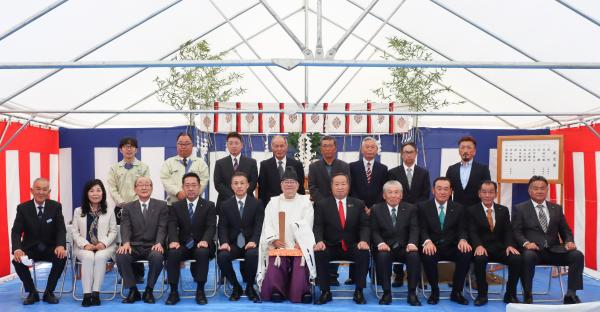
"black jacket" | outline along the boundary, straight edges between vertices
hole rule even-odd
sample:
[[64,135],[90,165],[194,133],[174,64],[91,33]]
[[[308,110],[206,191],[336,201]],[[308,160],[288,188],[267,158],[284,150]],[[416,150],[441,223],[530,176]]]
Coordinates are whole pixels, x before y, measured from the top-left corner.
[[45,201],[43,214],[41,222],[37,217],[38,211],[33,199],[18,205],[16,215],[11,232],[12,252],[16,250],[20,249],[26,252],[40,243],[44,243],[48,247],[66,246],[66,229],[64,219],[62,213],[62,207],[60,203],[49,199]]

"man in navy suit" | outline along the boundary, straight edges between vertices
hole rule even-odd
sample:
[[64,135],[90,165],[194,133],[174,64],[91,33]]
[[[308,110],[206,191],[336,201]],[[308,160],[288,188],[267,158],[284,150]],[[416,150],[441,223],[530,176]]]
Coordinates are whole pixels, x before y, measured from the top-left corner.
[[454,193],[453,197],[453,201],[459,203],[465,207],[471,206],[479,202],[478,191],[481,182],[491,179],[488,165],[473,161],[476,151],[476,140],[471,136],[464,136],[458,141],[459,147],[459,153],[462,161],[447,168],[446,176],[450,179]]
[[219,241],[218,264],[225,277],[234,286],[229,301],[238,301],[242,293],[242,287],[238,281],[232,265],[232,260],[240,258],[244,259],[242,274],[247,283],[245,293],[250,301],[258,302],[259,298],[253,287],[258,265],[258,249],[264,216],[264,208],[261,201],[246,195],[249,187],[247,176],[244,172],[235,172],[232,178],[231,186],[236,195],[224,202],[219,216],[218,233]]
[[271,197],[280,195],[282,193],[281,188],[281,179],[285,170],[288,166],[294,168],[298,176],[299,188],[297,193],[305,195],[304,180],[305,177],[303,164],[291,157],[287,157],[288,149],[288,145],[286,139],[280,135],[275,135],[271,141],[271,149],[273,153],[273,157],[262,161],[260,164],[260,170],[258,178],[259,190],[259,197],[266,207],[271,198]]
[[243,144],[242,138],[240,134],[236,132],[231,132],[227,135],[226,144],[230,155],[223,157],[216,162],[213,176],[215,189],[217,190],[218,194],[216,206],[217,213],[219,213],[221,204],[226,200],[234,196],[233,190],[231,188],[231,178],[234,172],[240,171],[245,172],[248,176],[249,184],[248,195],[252,196],[257,184],[258,176],[257,163],[255,159],[241,155]]
[[382,193],[383,185],[387,180],[388,175],[386,166],[375,160],[378,150],[377,141],[371,136],[363,138],[361,145],[361,149],[362,159],[349,164],[350,168],[351,187],[350,196],[364,200],[367,211],[375,204],[383,201]]

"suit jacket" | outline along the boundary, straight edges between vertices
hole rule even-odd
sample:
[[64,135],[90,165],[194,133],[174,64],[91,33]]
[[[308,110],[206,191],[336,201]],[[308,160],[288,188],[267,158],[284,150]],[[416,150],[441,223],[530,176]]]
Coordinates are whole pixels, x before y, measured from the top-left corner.
[[372,168],[371,183],[367,183],[367,179],[366,172],[363,160],[361,159],[357,161],[349,164],[351,180],[350,178],[351,183],[350,196],[358,198],[364,201],[367,207],[371,207],[375,204],[383,201],[382,193],[383,191],[383,185],[388,179],[387,167],[378,161],[372,161]]
[[546,201],[546,205],[548,208],[549,216],[547,232],[544,233],[540,224],[536,210],[531,200],[516,205],[513,218],[514,237],[519,247],[523,246],[525,242],[534,242],[540,249],[547,245],[548,248],[561,245],[559,238],[564,242],[562,243],[573,242],[573,235],[571,230],[568,226],[560,205]]
[[[313,201],[316,202],[326,198],[332,194],[331,189],[331,176],[328,174],[324,160],[321,159],[313,163],[309,166],[308,182],[310,195]],[[331,175],[338,172],[342,172],[349,176],[350,174],[349,165],[345,162],[336,158],[333,162],[331,168]]]
[[230,244],[236,244],[239,233],[242,233],[246,242],[254,242],[257,246],[260,242],[260,238],[264,216],[264,208],[262,201],[250,196],[246,196],[242,217],[240,214],[237,199],[233,197],[223,202],[219,216],[218,231],[219,244],[227,243]]
[[478,196],[478,190],[481,183],[486,180],[491,180],[490,175],[489,166],[473,161],[472,166],[466,188],[463,189],[460,177],[460,168],[461,164],[460,162],[450,166],[447,170],[446,175],[451,181],[454,194],[453,195],[453,201],[457,202],[466,207],[473,205],[481,201]]
[[403,165],[401,165],[390,170],[388,174],[388,180],[397,180],[402,184],[403,190],[403,201],[408,203],[415,204],[419,202],[428,200],[430,196],[431,190],[430,179],[428,170],[416,165],[414,166],[411,187],[409,187],[405,169]]
[[513,231],[510,219],[509,211],[507,207],[494,203],[493,208],[495,215],[495,223],[493,231],[490,229],[486,213],[481,202],[465,209],[468,216],[469,239],[473,248],[481,246],[494,253],[503,253],[508,246],[516,247],[513,237]]
[[[229,155],[216,161],[213,176],[215,188],[218,192],[217,203],[217,211],[220,207],[222,202],[235,195],[231,187],[231,178],[234,172],[233,168],[232,157]],[[239,158],[238,171],[244,171],[248,176],[249,187],[247,191],[248,195],[252,196],[257,184],[258,176],[257,164],[255,159],[240,155]]]
[[342,228],[338,210],[337,200],[331,196],[316,203],[314,210],[314,219],[313,230],[316,242],[323,241],[326,246],[333,246],[340,245],[343,239],[348,247],[356,246],[360,240],[369,243],[370,233],[369,221],[364,209],[365,205],[363,201],[359,199],[351,197],[346,197],[345,227]]
[[216,215],[215,206],[213,202],[205,200],[199,197],[191,220],[188,213],[188,205],[186,199],[175,202],[171,208],[168,229],[168,239],[169,243],[174,242],[178,242],[184,246],[191,234],[195,244],[201,241],[206,241],[210,244],[214,242],[216,227]]
[[438,248],[445,247],[456,248],[456,246],[461,239],[468,240],[467,223],[463,206],[455,202],[449,201],[447,202],[445,210],[444,228],[442,229],[439,219],[438,210],[434,199],[418,203],[417,208],[420,224],[421,244],[430,239]]
[[129,243],[133,246],[151,246],[157,243],[165,244],[169,214],[169,210],[165,201],[155,199],[151,198],[148,205],[148,216],[144,218],[139,200],[133,201],[125,204],[122,210],[121,222],[120,226],[121,238],[122,243]]
[[43,214],[41,222],[37,217],[37,208],[33,199],[17,205],[17,214],[15,218],[11,232],[12,252],[19,249],[26,251],[37,246],[39,243],[43,243],[48,247],[52,246],[54,248],[58,246],[66,247],[66,229],[64,219],[62,213],[62,207],[60,203],[49,199],[45,201]]
[[413,244],[418,247],[419,245],[419,232],[418,215],[415,206],[406,202],[402,202],[398,205],[397,220],[394,228],[391,215],[386,202],[382,202],[373,206],[371,212],[372,241],[374,250],[381,243],[385,243],[391,248],[404,248],[409,244]]
[[[279,196],[282,192],[281,187],[281,180],[279,174],[275,157],[271,157],[271,158],[264,160],[260,163],[260,172],[258,177],[259,191],[259,197],[266,207],[272,196]],[[290,157],[286,157],[286,167],[293,167],[298,177],[299,187],[297,193],[304,195],[305,194],[304,181],[304,169],[302,163]]]
[[[107,209],[107,212],[99,215],[98,221],[97,234],[98,240],[105,245],[107,249],[114,248],[116,247],[117,232],[117,227],[115,215],[113,209]],[[87,215],[82,216],[80,207],[77,207],[74,212],[72,222],[72,230],[73,246],[74,250],[83,249],[86,245],[91,243],[86,239],[88,231],[87,219]]]

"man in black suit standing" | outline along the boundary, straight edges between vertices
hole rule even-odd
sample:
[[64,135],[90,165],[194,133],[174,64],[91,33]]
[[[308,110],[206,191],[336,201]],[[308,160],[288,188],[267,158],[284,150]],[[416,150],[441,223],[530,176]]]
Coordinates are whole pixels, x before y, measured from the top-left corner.
[[331,177],[336,173],[341,172],[349,176],[350,174],[349,165],[345,162],[336,158],[337,146],[336,139],[332,136],[326,135],[321,138],[320,147],[322,159],[313,163],[309,166],[308,181],[310,196],[315,203],[332,195],[331,186]]
[[468,207],[480,202],[478,195],[479,186],[483,181],[491,179],[489,168],[487,165],[474,161],[473,159],[476,153],[476,140],[471,136],[465,136],[459,139],[459,153],[462,161],[447,168],[446,176],[450,179],[454,193],[453,197],[453,201],[459,203],[464,207]]
[[[402,201],[412,204],[415,204],[429,199],[431,190],[429,172],[425,169],[416,165],[416,159],[418,154],[417,145],[413,142],[405,142],[401,148],[401,152],[402,164],[392,169],[388,172],[388,180],[398,180],[402,184],[403,194]],[[402,287],[404,279],[403,264],[394,266],[395,279],[391,287]]]
[[30,188],[33,199],[17,205],[17,212],[11,232],[12,251],[13,257],[12,262],[16,272],[23,284],[24,289],[30,294],[23,300],[23,305],[29,305],[39,301],[39,296],[27,265],[22,263],[28,259],[36,261],[48,261],[53,263],[48,278],[46,288],[43,295],[43,301],[52,304],[60,302],[53,292],[66,263],[66,229],[62,212],[62,207],[60,203],[49,199],[50,191],[49,180],[42,178],[36,178]]
[[546,200],[548,192],[548,181],[542,176],[533,176],[528,182],[528,190],[531,200],[516,205],[515,214],[513,220],[514,233],[517,244],[523,247],[523,267],[522,282],[524,294],[524,303],[528,304],[533,303],[532,294],[532,283],[535,271],[535,265],[544,264],[568,266],[568,290],[563,300],[564,304],[572,304],[581,302],[576,294],[577,290],[583,289],[582,277],[584,266],[584,254],[578,250],[573,240],[573,234],[567,223],[561,206]]
[[189,172],[182,177],[182,188],[185,193],[186,199],[174,203],[171,209],[168,227],[168,235],[169,247],[167,259],[167,266],[168,280],[171,290],[166,302],[167,305],[174,305],[179,301],[178,286],[180,275],[180,265],[181,261],[192,259],[196,262],[192,264],[191,271],[194,279],[197,284],[195,299],[197,304],[206,305],[207,301],[204,291],[204,286],[207,280],[209,260],[214,257],[216,247],[214,241],[216,226],[216,215],[214,203],[200,198],[201,180],[197,173]]
[[255,159],[241,155],[243,144],[242,138],[240,134],[236,132],[231,132],[226,137],[227,150],[231,154],[216,161],[214,171],[214,186],[218,193],[216,207],[218,212],[223,201],[224,201],[234,196],[233,190],[231,188],[231,178],[234,172],[240,171],[244,172],[248,175],[249,183],[248,195],[252,196],[257,184],[258,176],[257,164]]
[[218,264],[225,277],[232,284],[233,288],[229,301],[238,301],[243,292],[232,265],[232,260],[240,258],[245,260],[239,264],[245,268],[241,272],[247,284],[245,293],[249,300],[259,302],[259,297],[254,288],[255,277],[258,265],[258,249],[256,245],[260,242],[260,238],[264,216],[264,207],[261,201],[247,195],[247,190],[249,186],[247,175],[243,172],[237,172],[233,174],[231,186],[236,195],[224,202],[219,216],[218,233],[219,241]]
[[273,153],[273,157],[262,161],[260,164],[260,170],[258,178],[259,190],[259,197],[266,207],[271,198],[271,197],[280,195],[282,193],[281,188],[281,179],[286,166],[293,167],[298,176],[299,188],[298,193],[303,195],[305,194],[304,183],[304,169],[302,163],[291,157],[287,157],[288,149],[288,145],[286,139],[280,135],[276,135],[272,138],[271,145],[271,149]]
[[[168,212],[167,202],[151,198],[153,188],[151,179],[147,177],[137,177],[134,188],[139,200],[127,203],[123,207],[120,229],[122,245],[117,251],[116,262],[123,278],[123,288],[129,288],[129,295],[121,302],[130,304],[141,299],[146,303],[154,303],[153,288],[163,268],[164,251],[163,246],[167,232]],[[147,283],[143,296],[138,291],[132,265],[136,260],[149,260],[149,269]]]
[[368,211],[375,203],[383,202],[382,192],[383,186],[386,181],[388,176],[387,167],[380,162],[375,160],[378,152],[378,148],[377,141],[372,137],[368,136],[363,139],[361,145],[361,149],[362,159],[349,164],[351,181],[350,196],[363,200]]
[[452,190],[451,181],[446,177],[437,177],[433,183],[433,191],[434,199],[416,204],[419,217],[421,240],[423,241],[421,258],[425,272],[431,288],[431,293],[427,304],[437,304],[439,300],[438,273],[438,260],[453,261],[456,267],[453,277],[453,286],[450,300],[464,305],[468,304],[468,300],[462,295],[466,275],[469,269],[472,253],[472,249],[468,242],[467,225],[463,206],[455,202],[449,200]]
[[474,303],[477,306],[485,305],[488,301],[488,285],[486,277],[486,269],[488,261],[499,262],[508,265],[508,271],[509,275],[504,299],[504,303],[519,303],[516,294],[516,287],[521,274],[522,260],[520,253],[516,248],[513,237],[513,232],[508,208],[493,202],[497,194],[497,183],[487,180],[480,185],[479,192],[481,203],[468,207],[466,211],[469,225],[469,238],[474,249],[474,268],[478,289],[478,295]]
[[369,244],[370,230],[368,218],[366,214],[364,202],[359,199],[348,196],[350,185],[350,178],[342,173],[334,173],[332,177],[332,189],[333,195],[316,203],[315,207],[313,231],[315,236],[316,244],[314,248],[317,271],[317,278],[321,291],[321,295],[318,301],[319,304],[325,304],[332,299],[329,276],[329,261],[336,260],[347,260],[354,261],[354,274],[356,278],[356,286],[353,299],[357,304],[367,304],[362,291],[366,285],[366,277],[369,266]]
[[407,264],[409,292],[407,301],[412,307],[421,305],[416,293],[416,289],[420,273],[420,259],[418,250],[419,236],[419,229],[417,211],[413,205],[402,201],[403,192],[401,184],[395,180],[390,180],[383,185],[383,195],[385,202],[374,205],[371,212],[372,243],[376,246],[375,257],[377,271],[383,290],[383,295],[378,304],[388,305],[392,302],[391,285],[391,274],[393,261],[399,261]]

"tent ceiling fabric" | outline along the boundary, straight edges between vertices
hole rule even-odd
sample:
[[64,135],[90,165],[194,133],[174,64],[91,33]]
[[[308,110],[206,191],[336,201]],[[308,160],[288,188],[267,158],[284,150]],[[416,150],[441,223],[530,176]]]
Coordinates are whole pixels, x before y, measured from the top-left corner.
[[[187,0],[179,1],[70,1],[9,1],[0,3],[0,61],[5,62],[135,61],[168,60],[181,43],[200,37],[209,42],[213,52],[228,51],[227,59],[305,58],[299,47],[259,0],[197,1]],[[394,36],[418,42],[430,48],[436,61],[525,62],[600,62],[600,2],[579,0],[563,1],[531,0],[458,1],[379,0],[338,50],[335,60],[380,60],[388,46],[387,38]],[[441,96],[451,101],[467,101],[463,104],[445,107],[441,111],[466,112],[594,112],[600,109],[600,70],[448,69],[442,83],[454,90]],[[40,79],[56,70],[0,70],[0,110],[23,109],[88,110],[152,110],[171,109],[152,94],[156,89],[154,78],[168,74],[166,68],[113,68],[109,69],[63,69],[45,79]],[[230,100],[244,103],[283,102],[295,105],[295,101],[313,104],[319,100],[337,105],[380,100],[371,92],[390,77],[386,68],[312,67],[308,69],[308,82],[305,87],[305,69],[300,67],[288,71],[281,68],[270,68],[273,74],[263,67],[236,67],[229,69],[245,74],[240,84],[248,92]],[[315,54],[317,35],[317,0],[265,1],[303,44]],[[175,126],[185,123],[185,117],[176,114],[154,115],[119,115],[106,121],[113,114],[69,114],[53,122],[56,126],[87,127]],[[325,55],[373,1],[369,0],[323,0],[323,48]],[[553,127],[577,117],[557,117],[553,120],[541,116],[456,118],[429,116],[421,118],[419,124],[424,126],[485,127]],[[61,115],[39,114],[35,120],[49,123]],[[305,17],[308,21],[308,33],[305,33]],[[232,21],[229,25],[220,12]],[[390,16],[400,4],[398,11]]]

